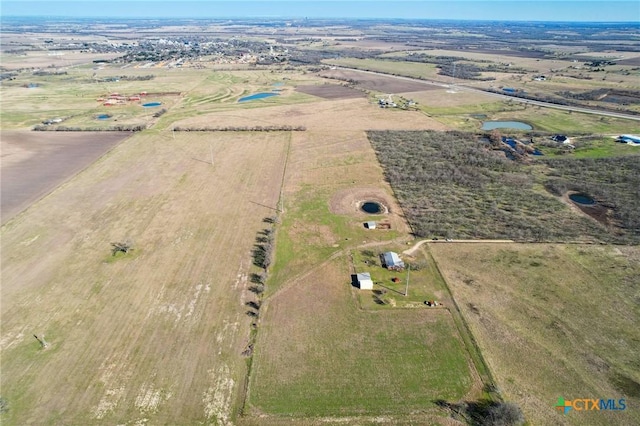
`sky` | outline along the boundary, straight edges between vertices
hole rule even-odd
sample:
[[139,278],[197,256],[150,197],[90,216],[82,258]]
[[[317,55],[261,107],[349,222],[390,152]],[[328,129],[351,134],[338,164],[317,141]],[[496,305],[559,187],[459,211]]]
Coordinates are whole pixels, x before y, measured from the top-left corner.
[[227,1],[217,0],[174,0],[170,1],[156,0],[43,0],[39,1],[23,0],[0,0],[0,15],[5,16],[39,16],[143,18],[216,18],[249,17],[296,18],[389,18],[418,19],[489,20],[526,21],[556,21],[627,22],[640,23],[640,0],[605,1],[599,0],[450,0],[446,1],[436,0],[356,0],[342,1],[336,0],[292,1],[244,0]]

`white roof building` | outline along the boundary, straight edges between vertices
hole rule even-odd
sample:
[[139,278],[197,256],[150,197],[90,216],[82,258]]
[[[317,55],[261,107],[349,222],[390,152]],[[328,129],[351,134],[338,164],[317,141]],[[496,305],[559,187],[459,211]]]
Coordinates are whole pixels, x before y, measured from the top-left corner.
[[362,273],[358,273],[357,275],[357,279],[359,287],[362,290],[372,290],[373,288],[373,282],[371,279],[370,273],[366,272]]

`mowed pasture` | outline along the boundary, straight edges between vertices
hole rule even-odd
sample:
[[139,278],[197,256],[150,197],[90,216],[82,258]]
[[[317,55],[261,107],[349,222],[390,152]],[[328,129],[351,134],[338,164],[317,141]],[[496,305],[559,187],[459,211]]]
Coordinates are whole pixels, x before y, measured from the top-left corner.
[[3,224],[38,199],[47,194],[76,173],[89,165],[121,141],[130,136],[129,132],[86,132],[66,133],[44,132],[3,131],[1,135],[2,161],[0,165],[1,181],[1,194],[0,213]]
[[260,328],[250,389],[250,414],[297,418],[301,423],[320,417],[347,417],[351,423],[358,424],[378,415],[387,424],[418,422],[432,424],[444,423],[446,415],[436,407],[435,401],[440,399],[457,401],[482,387],[474,382],[474,372],[449,311],[421,309],[393,309],[382,311],[359,311],[353,293],[360,291],[351,287],[348,270],[343,259],[337,259],[314,269],[309,276],[284,289],[268,302]]
[[[247,370],[241,353],[247,344],[250,327],[245,304],[254,295],[247,291],[253,243],[264,217],[273,214],[268,207],[277,205],[289,140],[289,133],[236,134],[222,133],[168,133],[149,131],[137,134],[2,227],[2,372],[2,397],[8,411],[3,414],[3,425],[46,424],[230,424],[242,394]],[[132,240],[134,250],[112,256],[110,243]],[[43,349],[33,336],[44,337],[49,346]]]
[[[640,281],[640,252],[637,247],[581,245],[463,244],[430,244],[430,249],[476,339],[504,397],[520,404],[530,424],[585,425],[637,425],[640,421],[640,366],[637,355],[640,351],[640,333],[637,326],[640,321],[640,314],[637,285]],[[565,416],[554,408],[559,396],[569,400],[580,398],[626,399],[626,411],[571,411]]]

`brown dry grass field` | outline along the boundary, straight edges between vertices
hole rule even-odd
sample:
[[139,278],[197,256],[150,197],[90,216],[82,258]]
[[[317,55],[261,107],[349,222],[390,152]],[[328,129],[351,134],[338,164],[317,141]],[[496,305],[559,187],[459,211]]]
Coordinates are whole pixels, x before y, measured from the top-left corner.
[[[175,139],[163,132],[150,132],[132,137],[2,228],[2,396],[9,405],[2,424],[164,424],[229,423],[242,390],[247,367],[240,354],[249,336],[249,318],[245,315],[252,243],[264,217],[271,213],[265,206],[277,205],[289,136],[283,133],[257,134],[176,134]],[[128,255],[111,256],[109,243],[131,238],[135,249]],[[50,347],[42,349],[32,335],[44,336]],[[208,163],[213,149],[214,165]]]
[[[430,250],[471,328],[504,396],[520,405],[531,424],[560,425],[637,425],[640,420],[640,380],[638,359],[640,336],[637,325],[640,315],[637,286],[640,278],[640,250],[636,247],[617,247],[572,245],[488,244],[431,244]],[[559,396],[569,400],[577,398],[626,399],[627,410],[615,412],[599,411],[560,413],[554,408]]]
[[0,136],[0,145],[2,153],[1,178],[1,193],[0,214],[4,223],[41,197],[53,190],[63,182],[101,157],[104,153],[132,134],[127,132],[84,132],[70,133],[11,131],[3,131]]
[[351,70],[341,69],[332,69],[321,72],[320,75],[324,77],[343,80],[350,80],[356,82],[358,86],[371,90],[387,93],[393,93],[418,92],[438,89],[437,86],[426,83],[395,78],[394,77],[360,72]]
[[317,85],[297,86],[296,90],[300,92],[305,93],[327,99],[339,99],[363,97],[365,96],[364,92],[348,87],[336,84],[324,84],[322,85]]

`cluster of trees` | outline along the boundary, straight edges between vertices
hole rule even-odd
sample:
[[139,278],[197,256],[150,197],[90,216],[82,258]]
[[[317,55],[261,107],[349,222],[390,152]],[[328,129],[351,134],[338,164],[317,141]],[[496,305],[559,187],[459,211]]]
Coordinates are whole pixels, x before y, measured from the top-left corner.
[[[640,201],[640,162],[636,156],[625,159],[589,160],[593,168],[583,166],[584,160],[536,160],[536,165],[543,161],[550,167],[544,175],[534,166],[508,160],[503,154],[493,150],[491,144],[478,142],[479,137],[486,140],[488,135],[458,132],[414,131],[369,131],[368,136],[385,171],[386,179],[390,182],[415,235],[422,237],[489,239],[512,239],[518,241],[577,241],[640,242],[640,231],[638,224]],[[576,216],[558,198],[539,188],[547,182],[570,182],[578,188],[615,206],[617,216],[625,228],[612,234],[608,229],[587,217]]]
[[148,75],[139,75],[141,76],[133,75],[124,75],[119,77],[120,80],[127,81],[147,81],[151,80],[155,78],[155,75],[150,74]]
[[142,124],[136,125],[126,125],[117,125],[106,127],[95,128],[79,127],[61,126],[41,125],[37,125],[33,127],[33,131],[58,131],[71,132],[90,131],[94,132],[99,131],[121,131],[138,132],[146,129],[146,125]]
[[273,228],[265,228],[256,238],[257,243],[255,244],[253,252],[253,264],[258,267],[262,268],[266,271],[271,264],[273,248]]
[[640,243],[640,155],[610,158],[589,158],[577,159],[573,158],[551,159],[541,160],[551,168],[545,187],[553,194],[560,195],[570,191],[575,191],[587,194],[603,205],[612,210],[613,218],[622,229],[624,235],[620,236],[626,243]]
[[479,80],[483,81],[496,80],[492,77],[482,77],[481,73],[482,69],[476,65],[465,63],[454,63],[452,64],[448,64],[438,65],[439,71],[439,75],[450,76],[454,78],[473,80]]
[[441,400],[437,400],[436,405],[448,409],[453,417],[462,420],[466,423],[473,426],[519,426],[525,424],[525,418],[519,406],[511,402],[497,402],[488,400],[470,401],[472,402],[465,401],[458,403],[451,403]]
[[240,131],[262,132],[279,131],[306,131],[306,126],[296,126],[284,125],[282,126],[232,126],[210,127],[176,127],[172,130],[176,131],[187,132],[191,131],[198,132],[221,131],[239,132]]
[[161,109],[155,113],[153,115],[154,118],[158,118],[165,114],[167,111],[167,109],[165,108],[163,108]]
[[[566,97],[567,92],[561,92],[555,95],[551,94],[544,94],[527,92],[522,90],[519,90],[514,93],[510,93],[507,95],[519,98],[545,102],[559,105],[572,106],[584,106],[584,104],[579,98],[582,96],[573,94],[572,96]],[[602,110],[615,112],[621,110],[621,108],[617,108],[612,105],[608,106],[601,104],[597,107]],[[503,90],[495,88],[490,88],[485,91],[496,93],[506,94]],[[627,114],[640,115],[640,113],[632,109],[624,109],[624,113]],[[623,105],[627,102],[626,101],[624,102],[618,102]]]
[[[252,281],[256,284],[264,285],[267,277],[267,273],[268,269],[271,264],[273,255],[275,227],[278,222],[278,216],[271,216],[263,219],[263,222],[271,225],[259,232],[256,238],[256,243],[252,252],[253,258],[253,264],[264,271],[260,274],[253,274]],[[261,293],[263,291],[254,291],[257,293]]]
[[571,99],[587,101],[595,101],[604,100],[608,102],[612,102],[621,104],[640,103],[640,91],[630,90],[598,89],[589,91],[583,92],[561,91],[557,94],[567,99]]
[[32,74],[35,76],[53,76],[68,75],[68,72],[64,71],[48,71],[39,69],[39,70],[34,71]]
[[251,285],[248,290],[255,294],[256,300],[245,302],[249,309],[245,313],[253,319],[251,325],[252,329],[247,347],[243,350],[242,355],[248,357],[252,356],[258,325],[257,321],[262,303],[261,298],[265,290],[265,286],[268,274],[268,269],[272,261],[274,245],[274,240],[275,228],[279,220],[277,216],[264,217],[263,222],[270,225],[258,233],[252,254],[253,258],[253,264],[262,270],[258,273],[251,273],[250,276]]

